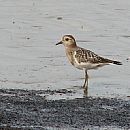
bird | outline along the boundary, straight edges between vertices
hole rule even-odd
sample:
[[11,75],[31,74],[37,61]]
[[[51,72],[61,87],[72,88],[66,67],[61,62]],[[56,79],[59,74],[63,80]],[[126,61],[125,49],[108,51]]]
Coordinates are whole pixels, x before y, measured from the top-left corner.
[[69,61],[72,65],[78,69],[86,71],[85,72],[85,80],[83,86],[85,94],[86,93],[88,93],[88,70],[95,69],[97,69],[106,65],[113,64],[118,65],[122,65],[122,63],[118,61],[113,60],[105,58],[96,54],[92,51],[83,48],[78,46],[74,37],[73,36],[68,34],[63,36],[61,41],[57,43],[56,44],[56,45],[63,44],[65,48],[66,56],[68,57]]

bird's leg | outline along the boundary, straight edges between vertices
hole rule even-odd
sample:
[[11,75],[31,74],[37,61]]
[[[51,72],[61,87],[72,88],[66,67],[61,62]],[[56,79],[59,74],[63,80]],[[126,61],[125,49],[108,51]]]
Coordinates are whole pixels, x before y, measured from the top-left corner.
[[86,69],[85,71],[85,81],[83,86],[84,90],[84,93],[88,93],[88,74]]
[[85,81],[83,86],[84,90],[86,88],[88,88],[88,77],[87,70],[85,70]]

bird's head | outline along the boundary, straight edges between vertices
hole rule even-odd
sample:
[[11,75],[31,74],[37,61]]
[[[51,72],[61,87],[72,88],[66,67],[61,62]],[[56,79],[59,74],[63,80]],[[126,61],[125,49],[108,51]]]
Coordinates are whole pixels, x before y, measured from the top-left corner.
[[55,45],[63,44],[65,47],[76,47],[76,42],[73,36],[71,35],[65,35],[61,38],[63,39]]

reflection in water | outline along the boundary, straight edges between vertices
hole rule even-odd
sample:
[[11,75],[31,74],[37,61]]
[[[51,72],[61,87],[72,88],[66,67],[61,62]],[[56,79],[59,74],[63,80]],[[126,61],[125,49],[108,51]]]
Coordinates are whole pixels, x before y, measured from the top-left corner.
[[84,89],[84,97],[87,97],[88,95],[88,89]]
[[[78,99],[80,94],[80,98],[86,97],[90,96],[88,94],[88,88],[83,88],[83,86],[75,86],[68,88],[70,89],[73,91],[75,91],[75,96],[76,94]],[[72,90],[72,89],[73,89],[74,90]]]

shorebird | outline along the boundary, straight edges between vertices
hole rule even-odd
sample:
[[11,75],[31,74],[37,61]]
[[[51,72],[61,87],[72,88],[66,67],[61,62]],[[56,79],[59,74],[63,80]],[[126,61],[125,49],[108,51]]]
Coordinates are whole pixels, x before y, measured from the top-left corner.
[[71,64],[75,67],[81,70],[84,70],[85,72],[85,80],[83,86],[83,87],[87,93],[88,90],[88,70],[95,69],[111,64],[122,65],[122,63],[121,62],[112,60],[105,58],[102,57],[89,50],[82,48],[78,46],[77,46],[75,38],[71,35],[65,35],[61,38],[63,39],[55,45],[63,44],[64,45],[66,54]]

